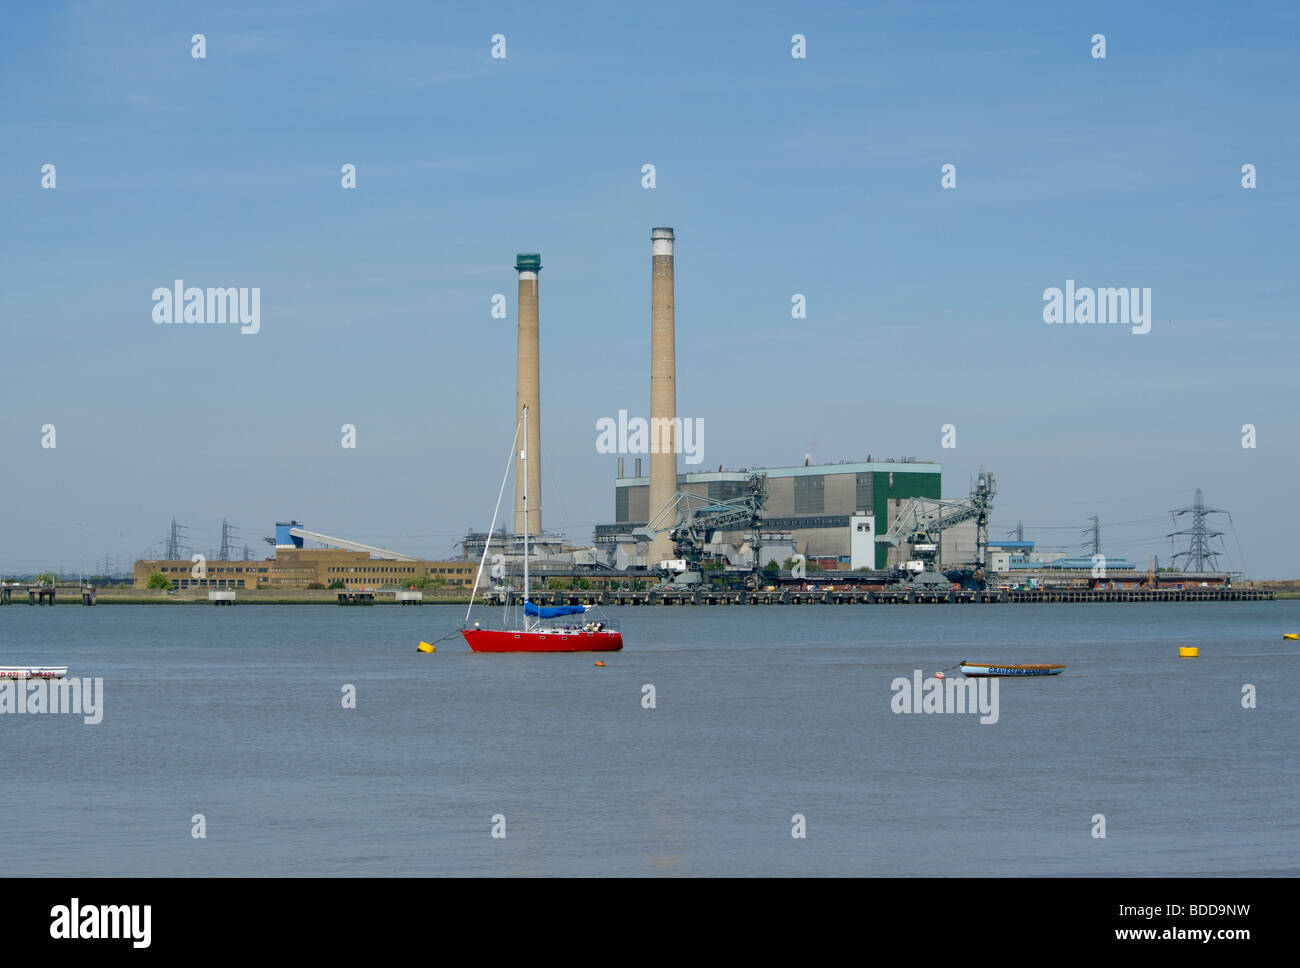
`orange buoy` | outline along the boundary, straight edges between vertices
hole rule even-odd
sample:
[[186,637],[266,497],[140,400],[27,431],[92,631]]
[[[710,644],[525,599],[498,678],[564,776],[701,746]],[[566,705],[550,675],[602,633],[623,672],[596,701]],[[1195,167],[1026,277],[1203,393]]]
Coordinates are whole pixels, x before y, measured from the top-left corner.
[[597,661],[593,664],[598,667],[604,667],[605,663],[602,661]]

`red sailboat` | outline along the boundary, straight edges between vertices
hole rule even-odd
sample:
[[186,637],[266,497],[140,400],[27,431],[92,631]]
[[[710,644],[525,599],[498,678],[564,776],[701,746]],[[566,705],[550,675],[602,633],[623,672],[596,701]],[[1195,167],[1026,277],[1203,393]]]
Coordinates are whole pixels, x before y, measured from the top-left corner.
[[[622,634],[605,621],[574,622],[572,616],[585,615],[591,606],[536,606],[530,599],[528,533],[527,434],[528,407],[523,407],[524,448],[520,452],[524,482],[523,488],[524,560],[523,606],[518,624],[513,624],[510,615],[512,609],[506,608],[506,620],[500,629],[481,628],[478,622],[463,628],[461,632],[472,651],[479,652],[601,652],[622,650]],[[467,624],[489,547],[497,516],[495,511],[465,619]],[[498,512],[505,484],[503,480],[497,506]],[[517,425],[515,441],[518,441],[519,429]],[[512,443],[511,459],[513,463],[514,447]]]

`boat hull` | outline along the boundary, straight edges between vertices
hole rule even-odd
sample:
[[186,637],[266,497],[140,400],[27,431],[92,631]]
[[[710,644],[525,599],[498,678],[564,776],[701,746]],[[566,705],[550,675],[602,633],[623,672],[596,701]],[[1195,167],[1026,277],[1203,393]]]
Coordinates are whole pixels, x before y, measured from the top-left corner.
[[64,678],[67,673],[67,667],[41,666],[0,666],[0,679],[14,679],[23,680],[35,678],[42,679]]
[[569,631],[517,632],[476,628],[462,630],[462,634],[471,649],[476,652],[510,653],[531,652],[563,653],[568,652],[609,652],[620,651],[623,645],[621,634],[615,631]]
[[1025,677],[1058,675],[1067,667],[1062,664],[997,665],[974,663],[964,663],[959,667],[962,674],[969,678],[996,677]]

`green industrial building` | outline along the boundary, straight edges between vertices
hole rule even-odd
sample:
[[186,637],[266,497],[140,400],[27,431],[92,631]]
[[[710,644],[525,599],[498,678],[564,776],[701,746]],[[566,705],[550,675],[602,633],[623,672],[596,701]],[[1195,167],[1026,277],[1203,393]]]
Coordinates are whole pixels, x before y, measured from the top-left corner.
[[[911,460],[866,460],[830,464],[714,471],[678,474],[678,489],[716,501],[731,500],[745,495],[750,474],[758,470],[767,476],[768,497],[763,517],[763,531],[788,533],[796,551],[812,559],[833,559],[847,568],[851,553],[852,517],[871,515],[876,536],[885,534],[901,506],[911,499],[941,497],[941,465]],[[649,508],[649,478],[639,475],[615,480],[615,523],[596,526],[595,540],[597,548],[609,551],[634,544],[633,529],[644,526],[656,509]],[[888,546],[876,541],[874,568],[887,568]],[[715,540],[738,544],[746,537],[740,532],[721,532]]]

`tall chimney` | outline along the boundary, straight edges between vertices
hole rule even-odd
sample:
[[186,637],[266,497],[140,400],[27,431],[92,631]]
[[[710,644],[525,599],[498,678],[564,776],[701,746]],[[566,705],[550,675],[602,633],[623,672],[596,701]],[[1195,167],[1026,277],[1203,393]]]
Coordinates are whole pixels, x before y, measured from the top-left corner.
[[[517,387],[516,420],[522,427],[523,407],[529,407],[527,440],[521,442],[520,449],[527,448],[528,533],[532,536],[542,532],[541,465],[540,432],[538,274],[541,268],[540,253],[517,254],[518,290]],[[523,464],[517,452],[515,459],[515,535],[524,534],[524,482]]]
[[620,456],[617,460],[617,479],[623,479],[624,475],[624,458]]
[[[674,254],[674,232],[671,227],[652,228],[652,308],[650,405],[649,512],[652,519],[673,497],[677,489],[677,461],[675,373]],[[668,532],[663,532],[652,540],[647,551],[646,564],[652,569],[659,561],[673,557],[673,546]]]

